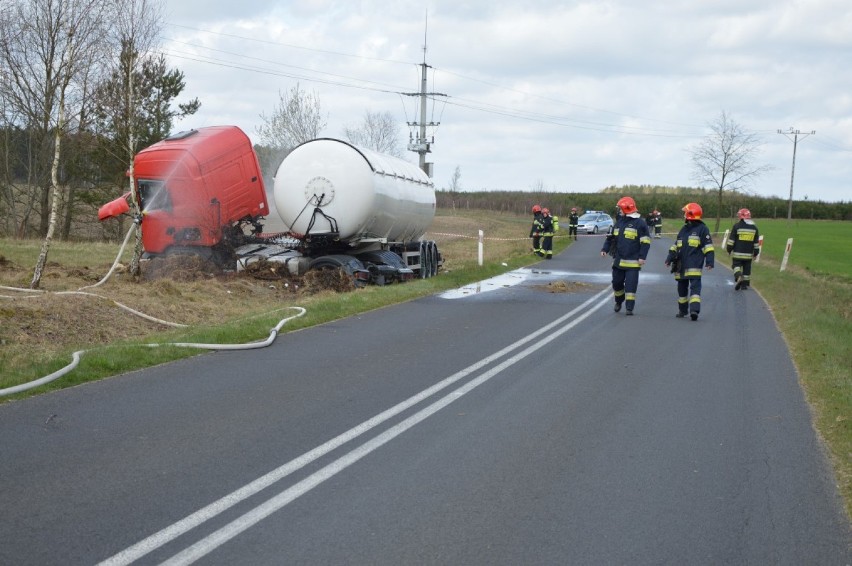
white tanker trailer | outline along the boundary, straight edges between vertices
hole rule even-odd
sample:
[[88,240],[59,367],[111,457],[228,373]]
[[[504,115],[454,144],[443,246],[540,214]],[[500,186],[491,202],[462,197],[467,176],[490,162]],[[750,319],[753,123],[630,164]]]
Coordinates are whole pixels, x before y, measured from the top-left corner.
[[[219,126],[182,132],[139,152],[134,162],[143,240],[147,258],[176,253],[192,253],[210,257],[227,266],[235,261],[238,270],[259,259],[283,264],[289,272],[300,275],[313,268],[343,268],[359,282],[382,283],[434,276],[443,261],[434,241],[422,240],[434,217],[436,202],[433,182],[418,167],[403,160],[331,138],[313,139],[294,148],[279,166],[274,183],[274,200],[278,214],[288,229],[284,233],[263,234],[262,222],[269,209],[257,159],[247,136],[236,126]],[[126,195],[102,207],[98,216],[102,220],[128,211]]]
[[281,241],[286,250],[282,251],[276,247],[261,250],[244,247],[236,249],[243,265],[261,257],[286,264],[293,273],[303,273],[310,269],[340,267],[351,273],[357,281],[382,283],[435,276],[442,261],[435,242],[421,239],[434,218],[436,203],[434,185],[429,177],[418,167],[401,159],[331,138],[320,138],[298,145],[282,161],[275,176],[273,196],[278,215],[287,227],[287,236],[298,242],[295,246]]
[[333,233],[354,249],[362,249],[389,242],[415,241],[425,233],[434,218],[436,202],[433,182],[420,168],[401,159],[352,145],[338,139],[320,138],[298,145],[280,164],[274,182],[274,199],[278,214],[291,231],[306,234]]

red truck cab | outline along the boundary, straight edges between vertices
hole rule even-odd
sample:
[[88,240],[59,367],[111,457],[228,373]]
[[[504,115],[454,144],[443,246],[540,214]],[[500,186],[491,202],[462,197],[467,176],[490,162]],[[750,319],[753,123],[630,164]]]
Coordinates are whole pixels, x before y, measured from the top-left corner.
[[220,243],[224,233],[223,229],[241,221],[255,222],[268,214],[268,202],[258,160],[247,135],[236,126],[217,126],[195,129],[178,133],[139,152],[134,159],[134,171],[140,208],[143,214],[141,226],[143,246],[147,254],[161,254],[173,247],[212,247]]

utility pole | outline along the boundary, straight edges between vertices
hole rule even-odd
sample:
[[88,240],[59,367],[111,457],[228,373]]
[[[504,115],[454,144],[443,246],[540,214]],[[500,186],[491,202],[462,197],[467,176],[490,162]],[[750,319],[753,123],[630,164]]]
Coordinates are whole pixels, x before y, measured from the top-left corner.
[[799,137],[801,135],[803,139],[808,136],[817,133],[814,131],[806,132],[804,133],[797,129],[791,128],[786,132],[781,130],[777,130],[777,133],[781,134],[790,139],[790,135],[792,135],[793,147],[793,154],[791,175],[790,190],[788,204],[788,213],[787,217],[788,221],[791,220],[792,214],[793,190],[793,186],[795,167],[796,150]]
[[434,136],[431,141],[427,138],[426,127],[437,127],[440,122],[426,122],[427,98],[438,96],[448,96],[445,94],[427,92],[427,69],[431,67],[426,63],[426,40],[424,31],[424,44],[423,49],[424,53],[423,62],[420,66],[422,70],[421,77],[421,85],[420,92],[410,93],[400,93],[406,96],[420,96],[420,121],[407,122],[408,127],[419,127],[417,139],[411,138],[408,145],[408,150],[415,152],[419,154],[419,167],[431,178],[433,175],[433,163],[426,163],[426,155],[431,152],[431,144],[434,143]]

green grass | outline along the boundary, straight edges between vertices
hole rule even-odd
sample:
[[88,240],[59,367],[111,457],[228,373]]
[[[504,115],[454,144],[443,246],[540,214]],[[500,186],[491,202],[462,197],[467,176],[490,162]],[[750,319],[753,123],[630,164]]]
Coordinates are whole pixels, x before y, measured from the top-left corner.
[[783,256],[788,238],[794,238],[787,266],[796,266],[818,276],[838,277],[852,283],[852,223],[848,222],[795,220],[791,221],[782,220],[754,219],[764,240],[763,251],[771,257],[780,260]]

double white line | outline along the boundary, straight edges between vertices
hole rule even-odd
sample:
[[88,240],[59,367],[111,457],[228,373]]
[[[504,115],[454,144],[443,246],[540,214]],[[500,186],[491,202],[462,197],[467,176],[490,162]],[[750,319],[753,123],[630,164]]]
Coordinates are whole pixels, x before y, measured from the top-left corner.
[[164,563],[170,565],[191,564],[369,454],[506,369],[527,357],[579,324],[608,302],[609,289],[604,289],[561,317],[497,352],[460,371],[272,471],[175,523],[101,562],[100,566],[128,565],[232,507],[350,441],[526,344],[532,342],[529,346],[368,441],[177,554]]

